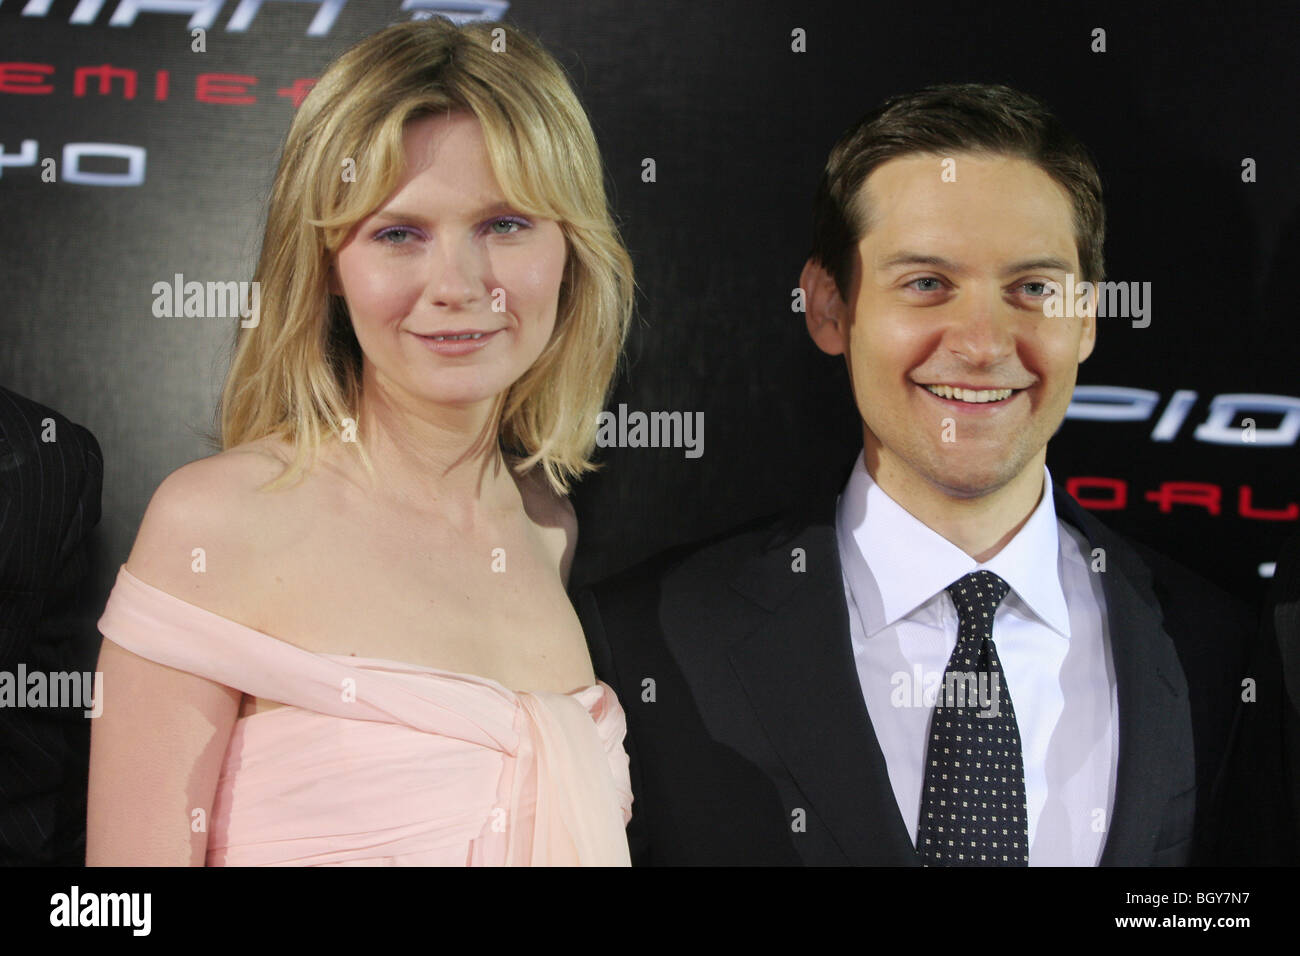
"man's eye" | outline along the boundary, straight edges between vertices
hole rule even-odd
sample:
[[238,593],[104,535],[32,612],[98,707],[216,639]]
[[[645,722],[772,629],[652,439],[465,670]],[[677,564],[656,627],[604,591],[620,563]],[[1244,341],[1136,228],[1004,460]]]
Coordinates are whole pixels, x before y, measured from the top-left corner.
[[1049,294],[1048,286],[1046,282],[1038,281],[1031,281],[1020,284],[1019,288],[1026,290],[1029,295],[1033,297],[1041,297]]
[[940,291],[943,287],[942,281],[935,277],[923,277],[911,281],[907,284],[913,287],[918,291],[923,292]]

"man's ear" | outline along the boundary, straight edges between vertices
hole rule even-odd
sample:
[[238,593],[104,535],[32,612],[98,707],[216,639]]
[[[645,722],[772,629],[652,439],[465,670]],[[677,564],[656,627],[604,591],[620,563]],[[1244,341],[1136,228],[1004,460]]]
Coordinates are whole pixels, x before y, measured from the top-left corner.
[[848,308],[841,296],[833,278],[821,264],[810,258],[805,264],[800,277],[800,286],[804,291],[805,320],[810,335],[817,346],[828,355],[840,355],[846,353],[848,342]]
[[1097,293],[1095,283],[1090,296],[1090,303],[1081,319],[1081,333],[1078,351],[1078,362],[1081,363],[1091,355],[1095,346],[1097,329]]

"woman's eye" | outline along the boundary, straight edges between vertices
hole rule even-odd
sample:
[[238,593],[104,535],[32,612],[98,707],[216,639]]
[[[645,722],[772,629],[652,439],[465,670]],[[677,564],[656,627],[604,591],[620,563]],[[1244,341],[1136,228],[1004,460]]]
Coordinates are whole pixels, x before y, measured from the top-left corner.
[[378,233],[376,237],[379,241],[394,245],[398,245],[405,244],[406,240],[413,234],[411,230],[401,227],[389,227]]
[[524,220],[512,217],[503,217],[490,221],[488,228],[490,233],[496,235],[506,235],[520,231],[530,225]]

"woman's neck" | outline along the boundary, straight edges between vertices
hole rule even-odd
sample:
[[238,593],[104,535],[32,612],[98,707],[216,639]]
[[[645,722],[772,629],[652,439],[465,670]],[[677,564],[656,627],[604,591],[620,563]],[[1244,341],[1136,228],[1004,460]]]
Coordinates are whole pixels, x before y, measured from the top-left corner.
[[417,403],[379,386],[363,391],[356,436],[363,445],[375,470],[374,478],[364,477],[372,491],[405,507],[438,513],[459,526],[472,527],[484,515],[520,507],[521,495],[501,451],[498,437],[502,397],[470,406],[445,407]]

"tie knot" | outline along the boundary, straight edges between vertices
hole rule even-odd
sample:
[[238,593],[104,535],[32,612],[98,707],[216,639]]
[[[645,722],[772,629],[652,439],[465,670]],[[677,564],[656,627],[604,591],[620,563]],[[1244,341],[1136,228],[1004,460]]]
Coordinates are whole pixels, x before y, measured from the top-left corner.
[[979,611],[991,612],[997,608],[1010,591],[1010,585],[995,573],[985,570],[978,570],[963,577],[946,588],[960,616],[964,619],[969,613]]

